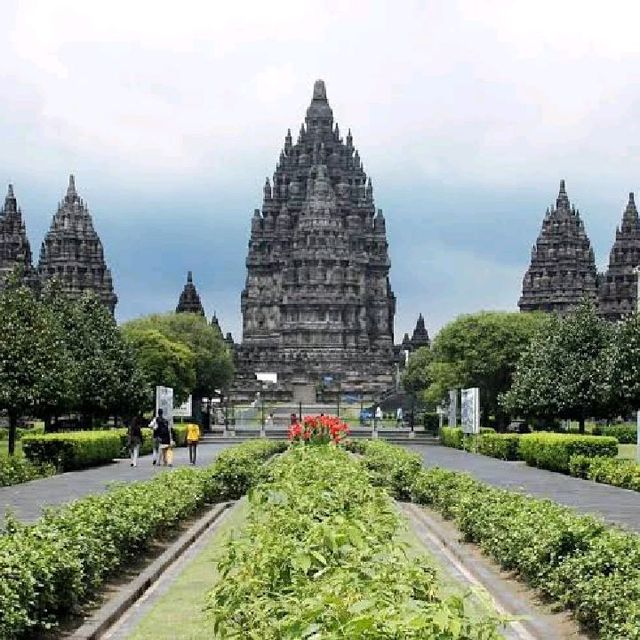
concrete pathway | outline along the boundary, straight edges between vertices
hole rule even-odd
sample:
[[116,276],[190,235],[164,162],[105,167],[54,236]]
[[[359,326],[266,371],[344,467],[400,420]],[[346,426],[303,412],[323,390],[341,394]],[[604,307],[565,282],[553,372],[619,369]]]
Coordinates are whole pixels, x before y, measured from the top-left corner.
[[507,462],[442,446],[416,445],[407,446],[421,455],[427,467],[440,467],[457,471],[467,472],[482,481],[498,487],[549,499],[582,512],[597,515],[609,522],[640,532],[640,493],[527,466],[524,462]]
[[[128,459],[84,470],[65,473],[17,485],[0,488],[0,520],[8,509],[23,522],[33,522],[39,518],[43,507],[59,505],[90,494],[102,493],[114,482],[133,482],[150,479],[167,468],[152,466],[152,456],[141,457],[136,468],[132,468]],[[198,448],[198,466],[205,466],[211,463],[222,449],[230,445],[207,443]],[[174,449],[174,469],[189,466],[188,451],[185,447]]]

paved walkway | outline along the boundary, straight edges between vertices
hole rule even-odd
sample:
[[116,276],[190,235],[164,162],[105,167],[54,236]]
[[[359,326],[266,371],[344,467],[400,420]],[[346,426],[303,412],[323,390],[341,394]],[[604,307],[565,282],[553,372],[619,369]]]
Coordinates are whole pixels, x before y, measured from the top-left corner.
[[465,471],[483,481],[495,486],[553,500],[582,512],[598,515],[609,522],[621,525],[640,532],[640,493],[527,466],[524,462],[507,462],[442,446],[412,445],[408,446],[422,455],[426,467],[437,466],[457,471]]
[[[42,507],[59,505],[90,494],[102,493],[114,482],[132,482],[149,479],[166,469],[152,465],[152,459],[149,455],[140,458],[137,467],[132,468],[128,459],[80,471],[70,472],[13,486],[0,488],[0,520],[7,510],[11,510],[23,522],[32,522],[40,518]],[[198,466],[205,466],[211,463],[222,449],[230,445],[226,444],[205,443],[198,448]],[[189,466],[187,448],[176,448],[174,458],[174,469]]]

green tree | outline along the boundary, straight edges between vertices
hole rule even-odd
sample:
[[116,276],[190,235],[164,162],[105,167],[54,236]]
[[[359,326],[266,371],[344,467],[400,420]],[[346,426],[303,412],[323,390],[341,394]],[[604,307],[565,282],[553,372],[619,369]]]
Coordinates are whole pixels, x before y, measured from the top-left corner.
[[147,395],[145,407],[151,408],[154,404],[153,391],[157,385],[172,387],[174,391],[174,398],[177,403],[184,402],[196,386],[195,354],[187,345],[180,341],[171,339],[157,329],[142,328],[135,324],[125,324],[122,328],[123,334],[128,342],[133,346],[139,365],[147,382],[150,391]]
[[611,375],[610,383],[611,395],[611,415],[624,415],[640,408],[640,314],[634,313],[623,320],[615,329],[614,337],[609,355],[609,364]]
[[197,314],[183,313],[170,313],[159,315],[152,315],[130,321],[124,325],[125,332],[145,330],[156,330],[172,341],[184,344],[192,351],[195,357],[195,384],[193,391],[195,395],[203,396],[211,394],[215,388],[223,388],[231,382],[234,372],[232,358],[226,345],[217,332],[206,320]]
[[455,387],[479,387],[481,396],[481,408],[485,424],[490,416],[495,416],[498,426],[504,426],[507,417],[498,400],[501,394],[510,388],[514,371],[521,355],[527,348],[533,337],[546,321],[544,314],[527,314],[491,311],[461,316],[441,329],[432,345],[433,361],[429,368],[432,381],[426,395],[431,402],[438,403],[446,398],[448,389]]
[[36,298],[31,290],[19,283],[19,277],[11,275],[7,281],[6,286],[0,295],[0,408],[7,411],[9,419],[9,452],[12,456],[15,450],[16,432],[19,419],[26,414],[35,415],[52,406],[60,406],[68,396],[71,383],[69,376],[71,365],[60,324],[54,314]]
[[611,359],[614,330],[610,324],[598,317],[595,307],[590,301],[584,301],[577,309],[563,317],[554,321],[524,355],[517,369],[512,390],[505,397],[505,405],[525,416],[533,416],[545,418],[556,417],[578,420],[580,432],[584,432],[585,418],[606,416],[611,410]]
[[402,382],[404,389],[408,392],[419,396],[429,387],[432,382],[432,376],[430,367],[433,359],[431,351],[428,347],[423,347],[410,355],[402,377]]

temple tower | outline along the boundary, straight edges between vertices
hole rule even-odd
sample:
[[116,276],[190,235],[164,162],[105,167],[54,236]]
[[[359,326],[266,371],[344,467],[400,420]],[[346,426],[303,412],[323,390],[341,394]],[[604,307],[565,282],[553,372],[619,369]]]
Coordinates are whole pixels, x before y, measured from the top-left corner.
[[597,275],[594,254],[578,210],[571,206],[562,179],[555,208],[548,209],[544,218],[540,234],[532,250],[530,266],[523,279],[522,295],[518,303],[521,311],[540,311],[564,313],[579,304],[584,297],[597,302]]
[[636,310],[637,290],[637,275],[635,270],[640,264],[640,221],[634,198],[634,194],[630,192],[628,203],[622,217],[622,223],[616,230],[615,240],[610,255],[608,268],[601,280],[599,290],[599,312],[606,318],[610,320],[619,320],[624,316]]
[[324,81],[315,82],[312,99],[296,143],[288,130],[272,181],[265,180],[262,209],[255,210],[251,224],[245,289],[242,293],[243,337],[238,356],[240,377],[247,384],[258,371],[277,372],[281,382],[279,390],[285,398],[296,384],[314,384],[327,377],[340,381],[342,390],[369,393],[385,390],[392,383],[395,300],[389,281],[390,264],[383,212],[375,209],[372,184],[365,173],[350,131],[343,140],[327,99]]
[[77,193],[73,174],[71,175],[66,195],[59,205],[41,247],[38,271],[41,283],[55,278],[61,286],[62,292],[72,299],[78,299],[87,291],[93,291],[113,314],[117,301],[117,297],[114,292],[111,273],[106,264],[102,244],[93,226],[93,222],[87,206]]
[[187,275],[187,281],[180,295],[178,304],[176,308],[176,313],[194,313],[205,317],[205,312],[201,302],[201,300],[193,281],[192,273],[190,270]]
[[37,280],[32,264],[32,254],[20,208],[17,206],[17,202],[12,185],[10,183],[3,207],[0,211],[0,290],[7,276],[17,267],[22,268],[22,276],[26,284],[34,285]]
[[431,342],[429,336],[422,313],[420,313],[414,330],[410,342],[411,350],[415,351],[423,347],[430,347]]

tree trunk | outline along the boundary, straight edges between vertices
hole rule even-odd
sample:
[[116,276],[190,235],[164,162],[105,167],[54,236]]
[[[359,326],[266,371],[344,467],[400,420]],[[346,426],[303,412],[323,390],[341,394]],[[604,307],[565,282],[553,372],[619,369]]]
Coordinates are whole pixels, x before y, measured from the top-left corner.
[[13,456],[15,452],[16,437],[17,433],[18,419],[18,414],[12,411],[9,411],[9,428],[8,451],[9,456]]
[[581,414],[579,420],[579,433],[584,435],[585,431],[585,418],[583,414]]
[[51,415],[48,414],[44,416],[44,432],[47,433],[51,433],[52,431],[52,419]]

